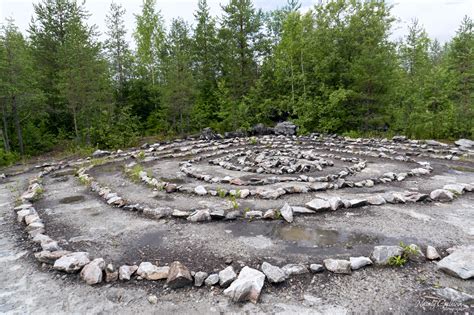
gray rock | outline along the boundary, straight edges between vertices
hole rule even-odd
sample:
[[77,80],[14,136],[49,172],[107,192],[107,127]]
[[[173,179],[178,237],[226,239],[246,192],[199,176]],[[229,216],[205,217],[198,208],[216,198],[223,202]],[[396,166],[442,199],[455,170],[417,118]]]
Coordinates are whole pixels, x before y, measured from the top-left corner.
[[231,211],[226,214],[225,220],[233,220],[237,219],[237,218],[242,216],[240,211],[238,210],[233,210],[235,211]]
[[427,246],[426,253],[426,258],[430,260],[435,260],[441,258],[441,257],[435,247],[431,246]]
[[367,201],[369,205],[382,205],[386,203],[385,199],[382,197],[378,195],[374,195],[376,196],[371,196],[367,198]]
[[237,279],[225,290],[224,289],[224,294],[228,296],[235,302],[251,301],[253,303],[257,303],[265,280],[265,275],[261,272],[255,269],[245,266],[241,271]]
[[92,157],[94,158],[98,158],[110,155],[111,153],[109,151],[101,150],[97,150],[93,152]]
[[334,259],[327,259],[323,260],[324,267],[328,270],[334,273],[343,274],[350,274],[351,272],[351,264],[350,262],[346,260]]
[[414,261],[421,262],[425,261],[425,256],[419,247],[415,244],[411,244],[407,247],[409,247],[411,251],[409,253],[408,251],[408,256],[409,260]]
[[368,204],[366,203],[368,203],[366,199],[352,199],[350,200],[351,208],[353,208],[362,207],[366,205]]
[[204,282],[208,276],[208,273],[200,271],[201,272],[197,272],[194,276],[194,286],[199,287],[201,287],[204,283]]
[[65,255],[71,253],[70,251],[60,250],[58,251],[52,251],[54,252],[46,251],[42,251],[34,254],[36,259],[40,262],[53,265],[55,261]]
[[223,138],[222,136],[216,133],[209,127],[205,128],[201,131],[200,138],[202,140],[218,140]]
[[151,262],[142,262],[139,266],[137,272],[138,275],[145,279],[150,280],[155,280],[166,279],[168,278],[169,270],[170,268],[167,266],[163,267],[159,267],[150,263]]
[[286,275],[284,271],[280,268],[276,266],[274,266],[266,262],[263,262],[261,268],[263,272],[266,276],[267,277],[269,282],[274,283],[278,283],[283,281],[286,279]]
[[306,207],[313,210],[317,211],[321,211],[330,210],[331,207],[329,202],[327,200],[319,198],[316,198],[305,204]]
[[97,284],[101,282],[102,282],[103,276],[103,272],[105,268],[105,263],[104,259],[101,258],[97,258],[92,261],[83,267],[83,268],[80,273],[80,277],[88,284],[90,285]]
[[138,266],[134,265],[130,266],[128,265],[124,265],[119,268],[119,279],[122,280],[130,280],[132,275],[138,270]]
[[292,209],[293,209],[293,213],[302,214],[312,214],[316,213],[316,211],[309,209],[305,207],[295,206],[293,206]]
[[315,182],[315,183],[310,184],[309,186],[312,191],[324,191],[328,189],[329,185],[328,183]]
[[174,217],[181,218],[187,218],[190,214],[191,213],[187,211],[183,211],[175,209],[175,211],[174,209],[171,215]]
[[194,192],[197,194],[203,196],[201,195],[205,195],[207,194],[207,190],[202,186],[200,185],[196,187],[195,186]]
[[315,273],[321,272],[324,271],[324,266],[320,264],[311,264],[310,266],[310,270]]
[[446,288],[441,288],[433,290],[433,293],[439,297],[451,302],[466,304],[473,304],[474,302],[474,296],[451,288],[445,287]]
[[272,220],[276,218],[276,210],[272,209],[270,209],[266,211],[265,212],[263,216],[264,219]]
[[155,295],[149,295],[147,298],[148,302],[151,304],[157,304],[158,301],[158,297]]
[[291,122],[287,121],[285,122],[281,122],[276,125],[273,130],[276,135],[282,135],[289,136],[296,135],[297,128],[298,127]]
[[225,211],[223,210],[215,210],[210,213],[211,218],[217,220],[221,220],[225,218]]
[[262,218],[263,214],[262,211],[256,210],[252,210],[254,211],[249,211],[245,212],[245,218]]
[[403,254],[403,250],[404,249],[399,246],[375,246],[370,258],[375,264],[380,265],[387,265],[391,257],[397,256],[401,256]]
[[286,275],[289,276],[304,274],[309,272],[308,268],[304,265],[300,264],[288,264],[282,267],[282,268]]
[[257,190],[257,195],[263,199],[276,199],[285,194],[286,192],[284,189],[280,188],[276,189],[261,189]]
[[237,276],[232,266],[229,266],[223,270],[219,272],[219,283],[221,287],[227,287],[235,280]]
[[219,281],[219,275],[217,274],[211,274],[206,278],[205,283],[206,286],[211,286],[216,285]]
[[70,273],[76,272],[86,265],[90,262],[89,254],[86,252],[72,252],[74,253],[67,254],[62,256],[54,262],[53,268],[57,270],[64,271]]
[[288,223],[292,223],[293,221],[293,211],[291,206],[287,203],[285,203],[283,207],[280,210],[280,212],[282,216]]
[[209,210],[207,209],[203,209],[205,210],[197,210],[192,213],[187,219],[188,221],[193,222],[198,222],[209,221],[211,220],[211,216]]
[[436,189],[430,193],[430,198],[435,201],[450,201],[454,199],[454,196],[452,192],[444,189]]
[[335,211],[336,210],[340,209],[340,208],[344,207],[344,204],[341,198],[339,197],[332,197],[328,199],[328,201],[330,205],[331,210]]
[[443,189],[450,191],[456,194],[460,195],[464,192],[465,188],[466,187],[462,184],[448,184],[444,186]]
[[469,279],[474,277],[474,247],[468,247],[462,248],[456,250],[446,257],[437,263],[438,268],[448,274],[458,277],[462,279]]
[[115,268],[113,264],[110,263],[106,266],[105,271],[105,281],[108,283],[113,282],[118,280],[118,272]]
[[45,241],[41,242],[41,246],[43,251],[49,251],[51,252],[58,251],[61,249],[57,242],[53,240],[48,240],[50,241]]
[[454,142],[458,146],[460,146],[466,148],[470,148],[474,147],[474,141],[467,139],[460,139]]
[[170,288],[175,289],[190,285],[193,283],[193,279],[188,268],[178,261],[175,261],[170,265],[169,272],[166,283]]
[[350,257],[350,261],[351,269],[353,270],[357,270],[363,267],[374,264],[370,258],[362,256],[361,256],[359,257]]

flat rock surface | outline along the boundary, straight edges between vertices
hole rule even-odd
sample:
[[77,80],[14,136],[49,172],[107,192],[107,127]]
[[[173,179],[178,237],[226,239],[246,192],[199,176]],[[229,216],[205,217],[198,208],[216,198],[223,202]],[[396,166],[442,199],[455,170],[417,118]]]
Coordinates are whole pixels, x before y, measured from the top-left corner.
[[[44,194],[34,205],[45,227],[44,233],[57,242],[61,249],[72,252],[85,251],[90,253],[90,258],[103,257],[107,264],[112,263],[120,273],[120,266],[139,264],[144,261],[163,267],[179,259],[191,271],[202,271],[209,274],[217,273],[231,264],[238,275],[244,266],[260,271],[262,261],[281,267],[290,264],[303,264],[307,270],[303,273],[296,272],[280,285],[264,284],[256,305],[249,303],[235,305],[219,285],[198,289],[188,286],[175,290],[164,289],[166,281],[139,281],[135,272],[128,281],[120,280],[92,288],[84,284],[80,277],[50,270],[50,266],[39,264],[33,254],[41,249],[39,243],[30,242],[22,226],[16,222],[15,199],[28,187],[28,181],[37,171],[8,177],[0,182],[0,282],[2,286],[0,297],[0,313],[119,313],[152,313],[159,309],[162,313],[283,313],[312,314],[387,313],[396,314],[440,313],[444,310],[432,302],[428,293],[436,286],[451,288],[472,296],[474,292],[473,283],[438,270],[435,262],[410,262],[404,268],[376,267],[362,268],[348,275],[335,275],[326,270],[316,273],[308,271],[311,265],[320,264],[326,259],[347,260],[351,257],[369,257],[375,246],[396,246],[402,241],[406,244],[417,244],[424,252],[428,244],[434,246],[442,257],[447,257],[447,247],[474,244],[474,195],[463,189],[462,195],[454,194],[454,200],[444,200],[385,204],[379,199],[369,199],[387,193],[403,196],[408,192],[425,195],[449,185],[474,182],[472,162],[464,160],[457,161],[412,155],[414,159],[431,162],[432,172],[383,183],[366,181],[390,172],[401,178],[420,164],[351,153],[325,150],[335,148],[395,156],[409,151],[409,144],[399,143],[391,149],[397,152],[379,151],[377,146],[351,142],[341,146],[318,144],[311,147],[317,153],[338,155],[345,158],[359,157],[367,161],[366,167],[355,174],[345,177],[345,181],[368,183],[340,189],[329,188],[334,181],[318,183],[318,190],[305,192],[304,187],[312,183],[303,181],[241,186],[242,182],[252,179],[270,179],[273,175],[231,170],[209,164],[206,158],[194,164],[203,173],[222,178],[228,176],[237,180],[219,183],[184,176],[178,169],[186,157],[153,160],[151,155],[142,161],[126,159],[94,167],[89,173],[100,183],[122,198],[149,209],[168,208],[161,219],[143,216],[139,211],[131,211],[109,205],[69,173],[43,178]],[[134,182],[123,173],[123,165],[133,161],[142,164],[148,173],[159,181],[174,182],[178,191],[155,190],[140,182]],[[335,163],[316,171],[283,175],[295,178],[326,176],[343,171],[355,163],[326,157]],[[285,222],[282,217],[271,220],[244,217],[247,210],[265,212],[270,209],[280,210],[287,203],[293,210],[293,223]],[[210,192],[219,188],[233,190],[248,188],[246,198],[211,196]],[[359,208],[344,208],[337,201],[332,212],[329,200],[366,200],[373,205],[358,202]],[[186,220],[187,216],[197,210],[209,211],[210,221],[203,215],[204,221],[192,222]],[[329,201],[320,211],[309,210],[305,205],[316,199]],[[254,193],[258,188],[280,195],[275,199],[263,199]],[[186,140],[171,153],[193,151]],[[293,143],[291,139],[282,138],[282,143],[274,146],[281,150]],[[207,194],[200,196],[193,192],[198,185],[205,187]],[[222,217],[222,210],[226,215],[233,211],[235,220],[229,221]],[[156,304],[151,305],[146,297],[156,295]],[[189,188],[190,194],[178,190],[182,185]],[[279,194],[286,188],[294,193]],[[461,186],[447,186],[459,190]],[[471,312],[472,307],[460,312]]]

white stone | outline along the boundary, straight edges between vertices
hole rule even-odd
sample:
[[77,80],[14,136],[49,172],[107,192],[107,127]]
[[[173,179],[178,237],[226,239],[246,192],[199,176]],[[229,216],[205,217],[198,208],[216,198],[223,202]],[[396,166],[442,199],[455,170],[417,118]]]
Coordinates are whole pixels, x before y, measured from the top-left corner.
[[57,270],[64,271],[69,273],[78,271],[84,266],[90,262],[89,255],[87,252],[74,252],[63,256],[55,261],[53,268]]
[[207,194],[207,190],[202,186],[200,185],[196,187],[195,186],[194,192],[199,195],[205,195]]
[[292,223],[293,221],[293,211],[291,206],[287,203],[285,203],[283,207],[280,210],[280,212],[282,216],[288,223]]
[[319,198],[316,198],[312,200],[304,205],[308,208],[317,211],[322,211],[329,210],[331,207],[330,203],[327,200]]
[[286,279],[286,275],[284,271],[280,268],[276,266],[274,266],[266,262],[263,262],[261,268],[261,269],[266,276],[270,283],[278,283],[283,281]]
[[351,269],[353,270],[357,270],[363,267],[370,265],[374,264],[373,263],[370,258],[362,256],[358,257],[350,257],[350,261]]
[[350,274],[351,272],[351,264],[350,262],[346,260],[334,259],[327,259],[323,260],[324,267],[328,270],[334,273],[343,274]]
[[128,265],[124,265],[119,268],[119,279],[122,280],[130,280],[132,275],[138,270],[138,266],[134,265],[130,266]]
[[265,280],[265,275],[261,272],[255,269],[245,266],[241,271],[237,279],[225,290],[224,289],[224,294],[228,296],[235,302],[251,301],[253,303],[257,303]]
[[430,260],[435,260],[441,258],[441,257],[435,247],[431,246],[427,246],[426,253],[426,258]]
[[235,280],[237,276],[232,266],[229,266],[223,270],[219,272],[219,283],[221,287],[227,287]]
[[90,262],[89,264],[85,265],[81,271],[80,275],[83,280],[88,284],[90,285],[97,284],[101,282],[102,282],[103,276],[103,271],[105,268],[105,263],[104,259],[100,258],[97,258]]
[[145,279],[150,280],[156,280],[165,279],[168,277],[169,271],[169,267],[167,266],[163,267],[159,267],[149,262],[142,262],[139,266],[137,272],[138,275]]

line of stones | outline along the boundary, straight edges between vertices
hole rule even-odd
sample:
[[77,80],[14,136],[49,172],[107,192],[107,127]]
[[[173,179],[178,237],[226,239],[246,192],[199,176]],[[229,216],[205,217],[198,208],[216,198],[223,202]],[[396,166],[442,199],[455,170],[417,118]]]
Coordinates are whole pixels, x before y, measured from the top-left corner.
[[[395,154],[401,150],[407,151],[406,155],[412,155],[422,157],[426,157],[438,159],[453,160],[458,160],[461,158],[456,155],[465,156],[470,152],[464,153],[460,152],[462,149],[446,144],[430,145],[426,143],[420,144],[419,140],[392,141],[385,139],[380,140],[378,139],[354,139],[346,138],[343,140],[332,138],[316,136],[318,137],[313,137],[314,140],[328,146],[335,145],[341,145],[350,146],[357,145],[362,146],[372,145],[366,150],[373,151],[378,151],[382,153],[382,156],[387,154],[382,152],[388,152],[392,154]],[[439,147],[441,146],[449,149],[443,150],[434,149],[433,147]],[[423,151],[431,152],[435,154],[424,153]],[[438,155],[441,154],[445,154],[448,153],[447,155]],[[339,141],[336,144],[335,141]]]
[[[273,220],[282,218],[290,223],[293,222],[293,215],[305,215],[312,214],[323,211],[334,211],[343,208],[357,208],[369,205],[374,206],[379,206],[387,203],[396,204],[402,203],[435,201],[444,202],[452,201],[455,197],[461,195],[466,192],[473,192],[473,184],[449,184],[444,186],[443,189],[436,189],[427,194],[409,191],[405,192],[394,192],[371,196],[367,198],[349,199],[343,199],[339,197],[332,197],[328,198],[318,197],[305,204],[305,207],[295,206],[291,206],[286,203],[279,209],[269,209],[264,212],[259,210],[254,210],[248,209],[248,211],[234,210],[226,212],[222,209],[199,209],[192,211],[184,211],[167,207],[150,208],[136,203],[132,203],[118,195],[109,188],[101,185],[91,176],[86,173],[90,167],[81,169],[76,173],[80,180],[89,184],[91,191],[98,194],[108,205],[120,208],[130,211],[137,211],[147,216],[157,219],[172,217],[186,219],[191,222],[203,222],[215,220],[234,220],[240,217],[247,219],[268,219]],[[139,176],[147,176],[146,173]],[[147,182],[151,181],[148,177]]]
[[[249,150],[229,155],[208,161],[210,165],[218,165],[225,169],[237,171],[242,171],[262,174],[282,174],[286,173],[290,174],[316,171],[322,171],[324,167],[332,166],[335,164],[332,161],[308,152],[301,152],[287,149],[275,150],[270,150],[266,149],[262,151],[258,150]],[[310,161],[310,163],[298,162],[292,165],[290,162],[290,157],[293,159]],[[235,164],[229,161],[236,158],[241,166]],[[265,164],[263,163],[274,158],[278,159],[271,163]],[[275,168],[281,166],[279,170]],[[282,159],[281,157],[286,157],[286,159]]]
[[[26,230],[35,243],[40,243],[42,251],[35,254],[35,258],[41,263],[53,265],[53,269],[69,273],[80,273],[80,277],[90,286],[104,281],[111,282],[119,280],[128,281],[134,277],[138,280],[166,280],[166,285],[173,289],[193,285],[199,287],[203,285],[212,286],[219,284],[224,289],[224,294],[228,296],[235,302],[251,301],[256,304],[266,279],[270,283],[277,283],[282,282],[292,276],[312,272],[317,273],[326,270],[336,274],[349,274],[353,271],[374,264],[383,266],[390,264],[392,257],[403,256],[406,249],[399,246],[375,246],[370,257],[351,257],[347,260],[341,259],[325,259],[322,264],[312,264],[308,266],[304,264],[287,264],[281,268],[264,261],[260,267],[261,271],[244,265],[238,276],[233,267],[229,266],[217,273],[211,274],[202,271],[192,272],[179,261],[175,261],[168,266],[159,267],[149,262],[142,262],[138,265],[122,265],[117,271],[112,264],[106,264],[103,258],[91,259],[88,252],[71,252],[61,249],[55,241],[45,234],[45,228],[31,202],[40,198],[44,190],[40,179],[55,169],[51,167],[40,173],[29,181],[28,189],[21,196],[22,204],[14,208],[17,213],[18,222],[26,224]],[[408,259],[420,262],[425,261],[425,256],[417,245],[411,244]],[[434,247],[428,246],[426,250],[426,259],[433,260],[441,258]]]

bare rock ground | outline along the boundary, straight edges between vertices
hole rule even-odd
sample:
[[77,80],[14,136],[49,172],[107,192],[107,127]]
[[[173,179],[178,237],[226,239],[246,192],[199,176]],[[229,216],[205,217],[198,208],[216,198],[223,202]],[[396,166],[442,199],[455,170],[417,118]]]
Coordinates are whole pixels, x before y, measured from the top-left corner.
[[[258,269],[264,261],[280,266],[290,263],[314,264],[327,258],[346,259],[350,257],[369,256],[374,246],[416,243],[424,249],[429,245],[435,246],[444,257],[449,247],[474,244],[474,194],[465,194],[451,202],[392,204],[344,209],[294,217],[294,222],[253,220],[215,221],[204,223],[190,223],[185,220],[168,217],[157,219],[111,207],[79,181],[72,171],[44,177],[45,193],[34,205],[46,226],[46,232],[66,250],[87,251],[94,257],[101,257],[117,266],[150,261],[158,265],[167,265],[178,259],[192,271],[218,272],[230,264],[238,271],[247,266]],[[395,314],[418,313],[471,313],[473,308],[462,304],[444,302],[432,294],[434,288],[447,287],[474,295],[474,280],[462,280],[438,271],[435,262],[410,262],[402,268],[373,266],[354,271],[349,276],[326,272],[294,276],[279,284],[265,283],[259,303],[233,304],[223,293],[223,288],[213,287],[169,289],[161,281],[153,282],[133,279],[129,282],[117,282],[88,286],[76,274],[65,275],[37,262],[32,255],[39,249],[28,238],[16,220],[13,208],[19,195],[27,188],[29,179],[37,173],[35,169],[25,173],[13,174],[0,184],[0,313],[19,314],[96,313],[235,313],[316,314],[386,313]],[[423,158],[431,163],[434,172],[428,177],[411,177],[405,180],[364,187],[286,195],[273,201],[252,197],[237,201],[241,210],[245,208],[261,211],[281,208],[286,201],[292,206],[303,206],[314,198],[343,196],[348,199],[359,199],[389,192],[416,191],[426,193],[452,183],[473,183],[472,162],[443,162],[434,158]],[[149,207],[167,206],[185,211],[215,207],[232,211],[232,205],[227,198],[178,193],[169,194],[146,186],[127,177],[123,170],[123,162],[113,162],[95,166],[89,173],[99,182],[125,198]],[[178,185],[196,185],[201,182],[179,173],[179,164],[185,158],[143,163],[152,176],[174,181]],[[378,158],[366,157],[367,166],[350,179],[355,181],[381,176],[387,172],[407,172],[417,164],[393,160],[381,162]],[[199,166],[201,171],[216,176],[238,176],[244,173],[214,167],[202,162]],[[347,163],[335,162],[333,167],[321,170],[320,176],[335,173],[345,169]],[[207,189],[233,189],[233,184],[206,184]],[[265,186],[275,190],[286,186],[284,182]],[[269,175],[249,173],[245,176],[265,178]],[[249,190],[260,187],[248,185]]]

